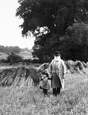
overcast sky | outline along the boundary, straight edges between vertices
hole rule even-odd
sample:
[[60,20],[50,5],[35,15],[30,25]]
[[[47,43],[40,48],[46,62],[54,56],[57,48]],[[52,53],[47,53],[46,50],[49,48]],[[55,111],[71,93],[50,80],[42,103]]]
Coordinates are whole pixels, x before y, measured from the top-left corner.
[[34,43],[34,38],[29,37],[26,39],[22,37],[21,32],[21,28],[20,30],[19,26],[22,22],[22,20],[20,19],[17,18],[19,17],[15,17],[16,10],[19,5],[17,1],[19,0],[0,0],[0,45],[9,46],[20,46],[18,47],[23,48],[27,47],[27,48],[31,49]]

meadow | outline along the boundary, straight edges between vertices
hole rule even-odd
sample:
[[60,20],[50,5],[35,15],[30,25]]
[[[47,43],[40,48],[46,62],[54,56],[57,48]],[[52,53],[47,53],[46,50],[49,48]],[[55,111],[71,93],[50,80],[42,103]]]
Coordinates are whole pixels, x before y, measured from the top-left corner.
[[65,89],[63,90],[62,88],[61,93],[61,94],[56,97],[55,98],[52,94],[52,89],[48,92],[48,96],[44,96],[42,90],[37,86],[33,86],[32,80],[30,79],[29,78],[29,82],[22,86],[21,87],[12,85],[13,86],[7,87],[0,87],[0,115],[88,115],[88,68],[85,69],[86,73],[87,74],[85,74],[81,72],[78,74],[79,73],[70,74],[72,73],[67,73],[65,76]]

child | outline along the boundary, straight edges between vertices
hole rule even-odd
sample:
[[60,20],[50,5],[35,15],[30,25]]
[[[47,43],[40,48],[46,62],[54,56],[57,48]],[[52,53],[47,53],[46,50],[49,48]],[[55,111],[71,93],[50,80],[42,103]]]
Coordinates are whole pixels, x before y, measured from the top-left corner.
[[44,95],[47,95],[47,91],[51,88],[50,87],[48,80],[48,76],[49,77],[48,73],[44,72],[43,72],[41,76],[41,84],[40,88],[44,90],[43,91]]

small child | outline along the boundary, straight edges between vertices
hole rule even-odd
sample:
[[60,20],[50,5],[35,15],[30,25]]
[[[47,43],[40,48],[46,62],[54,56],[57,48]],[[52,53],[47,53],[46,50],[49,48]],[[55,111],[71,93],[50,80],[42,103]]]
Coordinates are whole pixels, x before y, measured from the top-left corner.
[[44,95],[47,95],[47,91],[51,88],[50,87],[48,80],[49,76],[48,73],[44,72],[43,72],[41,76],[41,84],[40,88],[44,90],[43,91]]

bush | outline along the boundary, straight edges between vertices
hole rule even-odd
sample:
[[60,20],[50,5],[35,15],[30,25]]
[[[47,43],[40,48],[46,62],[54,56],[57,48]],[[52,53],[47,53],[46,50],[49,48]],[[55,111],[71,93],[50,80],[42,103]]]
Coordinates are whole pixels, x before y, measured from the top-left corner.
[[33,58],[32,63],[38,63],[41,62],[37,59],[34,59]]
[[23,61],[22,57],[14,53],[11,53],[7,58],[7,62],[11,64],[17,63],[18,62],[22,62]]
[[8,63],[6,59],[2,59],[1,58],[0,63]]

